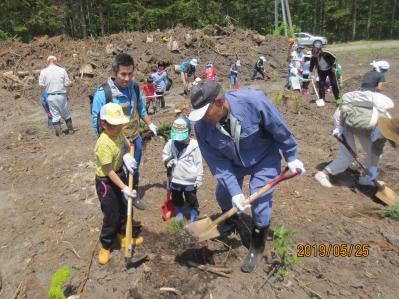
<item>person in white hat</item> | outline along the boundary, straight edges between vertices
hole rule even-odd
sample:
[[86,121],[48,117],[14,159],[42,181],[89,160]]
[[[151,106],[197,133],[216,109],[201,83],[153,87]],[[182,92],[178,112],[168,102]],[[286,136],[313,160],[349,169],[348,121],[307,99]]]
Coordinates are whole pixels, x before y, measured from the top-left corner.
[[[107,103],[101,108],[100,115],[100,124],[102,128],[102,132],[97,140],[94,150],[96,158],[96,188],[104,218],[100,235],[100,241],[102,245],[99,254],[99,263],[103,265],[109,262],[110,255],[110,251],[114,241],[118,238],[122,247],[126,246],[125,234],[127,215],[127,201],[130,197],[134,198],[133,205],[137,199],[136,190],[130,191],[128,185],[128,181],[123,167],[124,165],[128,172],[133,174],[137,167],[137,163],[129,152],[129,143],[122,129],[130,122],[129,117],[125,115],[121,106],[115,103]],[[143,237],[132,239],[132,245],[140,245],[143,241]]]
[[390,66],[388,62],[386,61],[374,61],[370,64],[373,68],[374,69],[368,72],[364,75],[362,83],[360,89],[361,90],[366,91],[364,90],[377,91],[382,91],[383,89],[383,82],[385,82],[385,73],[389,70]]
[[41,88],[41,94],[42,98],[47,92],[47,100],[52,118],[52,123],[56,136],[61,136],[61,118],[64,119],[67,126],[67,133],[74,133],[72,122],[71,114],[68,101],[69,97],[66,87],[70,85],[70,81],[67,73],[65,69],[57,65],[57,58],[51,54],[47,59],[48,66],[40,72],[39,80],[39,84]]
[[180,73],[183,84],[184,90],[184,94],[188,95],[191,85],[189,81],[192,76],[193,76],[195,80],[196,76],[195,74],[196,70],[196,66],[198,65],[198,61],[196,58],[192,58],[190,61],[186,61],[181,63],[180,66]]
[[252,78],[250,79],[255,80],[258,72],[262,77],[263,80],[265,80],[264,65],[266,63],[266,59],[264,56],[260,56],[257,60],[254,66],[252,77]]

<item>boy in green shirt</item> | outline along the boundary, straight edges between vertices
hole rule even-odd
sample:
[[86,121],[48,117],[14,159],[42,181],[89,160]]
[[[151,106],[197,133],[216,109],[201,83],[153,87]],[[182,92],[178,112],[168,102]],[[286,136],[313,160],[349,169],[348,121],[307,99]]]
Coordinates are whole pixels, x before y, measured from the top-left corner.
[[[129,144],[123,132],[123,128],[129,123],[129,118],[124,114],[121,106],[114,103],[108,103],[102,107],[100,114],[100,123],[103,130],[96,143],[94,150],[96,157],[97,174],[96,177],[96,190],[100,201],[101,207],[104,217],[100,237],[100,241],[102,245],[99,254],[99,263],[103,265],[109,261],[110,255],[110,250],[117,236],[121,243],[121,247],[125,247],[125,234],[127,215],[127,201],[129,197],[136,198],[136,190],[130,191],[127,185],[127,178],[123,168],[123,164],[132,175],[137,167],[137,163],[129,153]],[[133,245],[140,245],[144,238],[140,237],[132,240]]]

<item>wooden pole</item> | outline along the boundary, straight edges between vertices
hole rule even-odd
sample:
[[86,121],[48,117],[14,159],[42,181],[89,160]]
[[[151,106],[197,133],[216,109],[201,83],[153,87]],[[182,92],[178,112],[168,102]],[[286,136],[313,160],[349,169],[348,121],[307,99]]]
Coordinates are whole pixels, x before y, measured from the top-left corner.
[[285,35],[286,37],[288,36],[287,29],[287,22],[285,10],[285,4],[284,6],[285,1],[283,0],[281,0],[282,13],[283,19],[283,24],[285,25],[284,28]]
[[288,20],[289,29],[292,30],[292,22],[291,15],[290,11],[289,4],[288,0],[285,0],[286,8],[287,12]]

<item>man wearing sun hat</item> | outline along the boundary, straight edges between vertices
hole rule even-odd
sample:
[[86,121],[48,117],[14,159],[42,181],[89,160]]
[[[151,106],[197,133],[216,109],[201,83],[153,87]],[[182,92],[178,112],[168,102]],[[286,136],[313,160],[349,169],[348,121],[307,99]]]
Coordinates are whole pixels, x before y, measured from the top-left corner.
[[198,202],[196,192],[198,188],[202,185],[203,179],[203,170],[201,153],[196,140],[190,138],[191,126],[190,120],[186,117],[180,115],[173,123],[170,135],[170,139],[166,144],[163,150],[162,157],[164,163],[170,176],[170,188],[172,192],[172,200],[175,207],[176,216],[176,220],[180,222],[183,221],[183,216],[182,209],[184,205],[184,199],[190,208],[190,218],[191,222],[195,221],[198,216]]
[[[291,171],[295,172],[298,168],[305,172],[303,163],[297,159],[297,143],[281,115],[268,99],[263,92],[252,89],[242,89],[225,93],[220,85],[213,81],[203,80],[193,86],[191,93],[191,102],[193,109],[189,117],[191,121],[196,121],[195,131],[201,152],[213,175],[218,181],[216,192],[216,198],[222,211],[225,212],[234,206],[241,212],[250,206],[241,206],[244,199],[242,187],[244,176],[250,176],[249,192],[253,194],[262,187],[279,175],[281,168],[281,152]],[[250,250],[241,268],[245,272],[252,272],[261,259],[264,248],[272,211],[272,199],[273,189],[252,204],[253,225]],[[230,232],[236,228],[236,220],[225,221],[224,226],[220,228],[222,234]]]
[[190,88],[189,79],[192,76],[194,76],[194,80],[195,78],[196,66],[198,65],[198,61],[196,58],[192,58],[190,61],[186,61],[180,64],[180,73],[183,84],[185,94],[188,94]]

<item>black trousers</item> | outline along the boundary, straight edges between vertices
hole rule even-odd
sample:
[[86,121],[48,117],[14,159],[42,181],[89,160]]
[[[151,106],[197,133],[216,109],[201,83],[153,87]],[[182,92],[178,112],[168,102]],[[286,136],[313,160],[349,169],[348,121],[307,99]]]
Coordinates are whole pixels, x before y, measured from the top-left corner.
[[319,70],[318,72],[319,78],[319,95],[324,101],[325,99],[325,91],[326,79],[327,75],[329,77],[332,88],[333,93],[336,100],[339,98],[339,89],[337,84],[337,80],[335,74],[335,72],[330,69],[331,70],[323,71]]
[[172,188],[172,196],[171,194],[172,201],[175,206],[184,206],[184,200],[185,200],[190,208],[195,208],[198,212],[198,206],[199,208],[196,192],[196,190],[192,191],[181,191],[173,190]]
[[[118,233],[124,235],[125,235],[126,222],[127,218],[127,202],[124,197],[122,191],[107,177],[100,177],[96,176],[96,191],[101,205],[101,209],[103,213],[103,222],[100,237],[100,241],[104,249],[109,249],[112,247],[113,243],[116,238]],[[127,184],[127,179],[123,170],[117,172],[118,175],[125,184]]]
[[[308,88],[309,82],[310,81],[305,81],[302,83],[302,87],[304,88]],[[305,79],[308,79],[309,77],[309,75],[303,75],[301,76]]]
[[161,108],[165,108],[165,105],[164,92],[160,92],[156,91],[157,99],[160,99],[161,103]]

